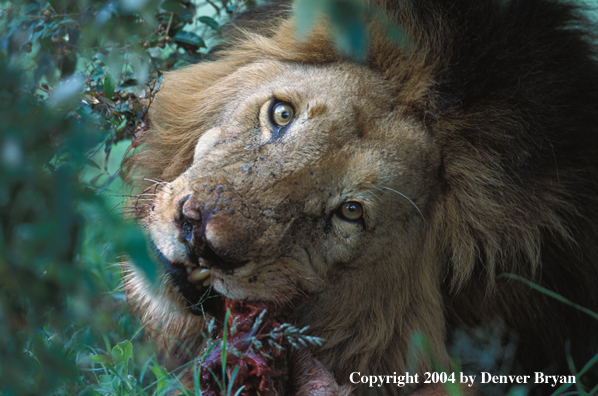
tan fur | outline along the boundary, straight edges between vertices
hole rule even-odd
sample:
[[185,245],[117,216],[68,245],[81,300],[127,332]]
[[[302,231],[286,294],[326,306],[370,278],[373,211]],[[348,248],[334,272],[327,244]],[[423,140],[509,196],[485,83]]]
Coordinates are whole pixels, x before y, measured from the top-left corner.
[[[480,106],[468,113],[436,111],[441,105],[431,93],[438,76],[447,66],[450,49],[443,46],[443,29],[422,31],[407,5],[398,5],[394,11],[419,51],[402,48],[384,37],[378,24],[371,27],[371,48],[367,66],[354,63],[337,54],[330,42],[326,21],[321,21],[307,41],[295,37],[293,19],[278,19],[271,30],[262,28],[237,33],[236,43],[218,54],[218,59],[166,74],[160,92],[151,107],[151,130],[144,136],[141,151],[132,158],[133,173],[168,182],[155,198],[155,208],[145,219],[151,239],[168,259],[194,268],[177,237],[180,231],[174,222],[179,201],[190,195],[211,213],[205,235],[232,260],[248,260],[247,264],[232,271],[213,269],[214,289],[230,298],[273,301],[292,307],[298,326],[310,325],[310,333],[327,340],[315,354],[342,386],[351,372],[383,375],[407,371],[407,353],[412,335],[422,331],[439,363],[451,367],[447,349],[447,295],[460,302],[466,294],[476,301],[465,301],[479,317],[491,317],[508,304],[503,297],[496,299],[496,273],[513,272],[533,278],[542,265],[543,237],[548,232],[559,245],[576,248],[580,234],[565,219],[583,215],[568,189],[547,187],[557,180],[573,180],[575,170],[553,168],[534,182],[543,193],[534,195],[505,179],[501,172],[503,153],[483,148],[459,135],[458,130],[479,130],[485,136],[500,136],[504,130],[525,130],[528,121],[497,106]],[[196,337],[203,320],[184,311],[182,299],[168,288],[152,292],[139,274],[131,273],[126,285],[147,322],[158,323],[163,331],[177,339]],[[272,129],[266,113],[272,98],[292,103],[296,109],[294,122],[279,140],[272,142]],[[359,201],[365,209],[364,226],[346,221],[333,213],[345,201]],[[513,289],[508,301],[524,305],[528,294]],[[428,360],[418,359],[418,372],[432,369]],[[387,391],[393,393],[401,390],[390,386]]]

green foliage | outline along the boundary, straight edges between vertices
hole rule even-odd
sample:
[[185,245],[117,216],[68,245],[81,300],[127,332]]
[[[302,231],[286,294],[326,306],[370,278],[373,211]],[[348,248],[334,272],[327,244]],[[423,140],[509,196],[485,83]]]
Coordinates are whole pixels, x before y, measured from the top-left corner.
[[[573,302],[566,298],[554,292],[517,275],[509,273],[502,273],[500,277],[512,279],[526,284],[531,288],[552,298],[566,305],[568,305],[588,315],[594,319],[598,320],[598,313],[593,311]],[[570,372],[576,377],[576,381],[575,385],[577,389],[578,394],[582,395],[584,394],[595,395],[598,391],[598,384],[593,384],[593,388],[590,390],[585,389],[582,380],[584,374],[595,371],[598,366],[598,354],[597,354],[585,364],[583,368],[578,371],[575,366],[573,360],[569,354],[568,359],[568,364]],[[557,388],[552,395],[555,396],[563,394],[573,385],[571,384],[564,384]]]
[[575,303],[556,293],[552,291],[534,283],[520,276],[513,274],[508,273],[504,273],[498,276],[500,277],[509,278],[522,282],[526,284],[530,287],[555,299],[565,304],[573,307],[578,310],[587,314],[597,320],[598,320],[598,313],[592,311],[580,305]]
[[[146,361],[141,369],[136,366],[136,362],[133,344],[128,340],[124,340],[113,347],[110,354],[91,354],[86,359],[91,367],[90,371],[96,377],[94,382],[83,391],[90,394],[123,396],[130,395],[148,396],[153,395],[165,395],[169,391],[175,389],[182,390],[176,376],[170,373],[156,362],[155,355]],[[150,373],[154,375],[150,381],[144,376]]]
[[[164,394],[166,389],[178,386],[176,378],[158,365],[126,307],[118,262],[123,255],[130,257],[144,269],[150,279],[156,278],[156,268],[150,257],[143,234],[133,223],[123,221],[114,193],[121,194],[120,161],[132,139],[146,127],[144,120],[147,108],[160,84],[160,72],[201,60],[220,33],[221,14],[229,17],[231,4],[225,0],[214,7],[186,1],[158,0],[107,2],[80,0],[41,0],[22,2],[0,2],[0,189],[0,333],[0,395],[87,394]],[[204,15],[198,17],[197,8],[203,5]],[[233,11],[243,6],[235,3]]]
[[[307,36],[318,19],[323,17],[328,19],[332,28],[333,38],[338,51],[358,61],[363,61],[367,58],[368,44],[368,24],[372,21],[376,21],[383,30],[399,45],[407,49],[412,46],[412,42],[400,26],[390,20],[380,8],[364,2],[353,0],[297,0],[294,4],[298,23],[297,27],[298,35]],[[396,0],[400,1],[411,1],[409,0]]]

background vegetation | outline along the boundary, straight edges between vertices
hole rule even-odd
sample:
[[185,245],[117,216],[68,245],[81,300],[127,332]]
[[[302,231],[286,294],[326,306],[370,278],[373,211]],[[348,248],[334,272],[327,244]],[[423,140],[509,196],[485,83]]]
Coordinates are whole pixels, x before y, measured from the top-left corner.
[[[145,105],[159,87],[162,72],[200,61],[220,39],[221,26],[239,11],[254,4],[252,0],[127,0],[117,1],[65,0],[0,2],[0,395],[162,395],[179,385],[176,376],[159,366],[139,327],[126,306],[117,258],[128,254],[151,275],[156,270],[147,252],[145,238],[133,223],[122,221],[120,203],[127,192],[119,177],[120,160],[144,123]],[[307,30],[317,10],[331,13],[338,47],[358,58],[365,55],[364,27],[358,15],[364,12],[355,2],[342,9],[338,0],[302,0],[300,29]],[[389,25],[389,32],[402,41],[400,29]]]
[[242,8],[252,5],[248,1],[216,0],[207,2],[136,0],[106,2],[79,0],[0,2],[0,335],[0,393],[7,395],[78,394],[164,394],[168,387],[177,386],[177,381],[156,363],[128,309],[120,286],[119,255],[129,254],[150,273],[156,270],[147,254],[145,239],[135,225],[122,221],[119,194],[126,194],[119,177],[120,160],[137,132],[144,127],[145,100],[150,99],[160,82],[160,72],[201,60],[220,36],[220,24]]

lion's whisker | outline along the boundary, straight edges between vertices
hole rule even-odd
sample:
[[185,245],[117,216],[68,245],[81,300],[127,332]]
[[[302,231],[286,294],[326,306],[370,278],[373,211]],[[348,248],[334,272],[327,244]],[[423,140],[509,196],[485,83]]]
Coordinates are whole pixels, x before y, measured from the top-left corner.
[[[424,221],[425,223],[426,221],[426,220],[418,206],[408,197],[404,194],[398,191],[386,186],[382,186],[382,188],[384,188],[393,192],[401,196],[411,203],[416,209],[417,210]],[[384,191],[379,188],[380,187],[375,186],[373,187],[377,189],[381,191]]]
[[118,197],[135,198],[139,196],[145,195],[149,195],[154,196],[157,194],[146,193],[146,194],[141,193],[143,194],[132,195],[128,194],[110,194],[107,196]]
[[172,183],[165,181],[157,179],[155,179],[143,178],[144,181],[148,181],[152,182],[156,184],[161,184],[168,185],[172,184]]
[[371,191],[367,191],[368,193],[372,195],[376,198],[381,202],[383,202],[383,200]]

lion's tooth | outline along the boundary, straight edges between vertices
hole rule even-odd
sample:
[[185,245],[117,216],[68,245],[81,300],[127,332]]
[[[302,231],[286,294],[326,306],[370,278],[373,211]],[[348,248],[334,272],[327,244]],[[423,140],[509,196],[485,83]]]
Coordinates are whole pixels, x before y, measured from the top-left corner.
[[190,279],[195,282],[198,282],[203,280],[209,277],[212,270],[208,269],[195,269],[190,275]]
[[208,286],[212,284],[212,277],[207,278],[203,283],[203,286]]

